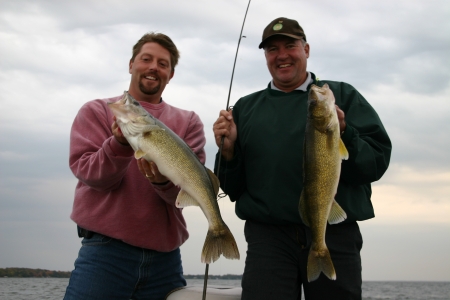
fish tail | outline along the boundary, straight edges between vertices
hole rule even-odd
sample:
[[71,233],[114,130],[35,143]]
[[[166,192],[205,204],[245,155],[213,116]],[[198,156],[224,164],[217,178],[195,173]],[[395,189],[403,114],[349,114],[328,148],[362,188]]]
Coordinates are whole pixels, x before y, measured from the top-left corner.
[[203,248],[201,258],[201,262],[209,264],[216,261],[221,255],[228,259],[239,259],[240,257],[236,242],[231,232],[225,224],[222,229],[218,230],[213,230],[209,229],[207,234]]
[[318,277],[322,271],[330,280],[336,280],[336,274],[332,260],[329,251],[326,247],[322,249],[315,250],[312,244],[308,257],[307,272],[308,282],[311,282],[319,278]]

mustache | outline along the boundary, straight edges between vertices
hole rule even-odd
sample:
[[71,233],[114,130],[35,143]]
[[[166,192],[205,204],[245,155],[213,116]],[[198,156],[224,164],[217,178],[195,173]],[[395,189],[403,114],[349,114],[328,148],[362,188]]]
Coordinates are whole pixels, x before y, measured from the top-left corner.
[[155,78],[159,80],[160,79],[158,74],[156,73],[158,72],[153,71],[149,71],[151,72],[148,72],[142,75],[141,77],[144,78],[148,76],[150,76]]

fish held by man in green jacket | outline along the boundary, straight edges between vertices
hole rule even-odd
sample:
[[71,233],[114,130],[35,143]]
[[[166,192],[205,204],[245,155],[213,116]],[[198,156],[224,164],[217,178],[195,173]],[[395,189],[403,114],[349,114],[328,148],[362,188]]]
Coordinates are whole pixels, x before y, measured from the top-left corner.
[[219,189],[219,180],[213,173],[202,164],[194,153],[184,141],[170,129],[160,121],[147,112],[131,95],[125,92],[122,99],[114,103],[107,103],[116,117],[116,121],[125,137],[134,150],[136,159],[143,158],[149,162],[155,162],[161,174],[165,176],[181,189],[175,203],[177,207],[200,206],[208,221],[209,225],[207,236],[202,250],[201,261],[205,263],[215,262],[222,255],[229,259],[239,259],[239,252],[233,235],[221,217],[217,201],[217,196]]
[[308,113],[305,132],[303,166],[304,178],[304,184],[299,203],[299,212],[303,222],[311,229],[312,238],[307,265],[307,276],[309,282],[316,280],[322,271],[330,280],[336,280],[336,274],[330,254],[325,242],[325,237],[327,222],[331,225],[344,221],[347,217],[345,212],[334,199],[336,194],[340,175],[342,159],[348,159],[348,152],[340,137],[339,122],[335,105],[335,99],[331,90],[326,83],[323,87],[312,85],[308,99]]

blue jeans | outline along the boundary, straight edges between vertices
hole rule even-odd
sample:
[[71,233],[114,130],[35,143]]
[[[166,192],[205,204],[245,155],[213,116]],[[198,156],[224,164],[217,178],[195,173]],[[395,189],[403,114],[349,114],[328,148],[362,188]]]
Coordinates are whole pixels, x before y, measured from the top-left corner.
[[71,300],[118,299],[124,300],[135,299],[146,299],[162,300],[172,290],[186,285],[181,262],[181,256],[179,248],[171,252],[166,253],[135,247],[115,239],[98,234],[94,234],[92,238],[82,240],[82,245],[75,263],[75,268],[72,272],[64,299]]

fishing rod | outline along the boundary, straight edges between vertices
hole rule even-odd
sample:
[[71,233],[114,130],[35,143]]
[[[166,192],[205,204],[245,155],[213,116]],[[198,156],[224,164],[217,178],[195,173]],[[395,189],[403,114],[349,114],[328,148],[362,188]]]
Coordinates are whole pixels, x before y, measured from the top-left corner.
[[[243,30],[246,18],[250,4],[251,0],[249,0],[247,8],[242,25],[241,31],[239,37],[237,48],[234,61],[231,78],[226,107],[226,111],[230,110],[229,109],[229,105],[231,92],[234,75],[235,68],[239,49],[240,43],[243,36],[242,35]],[[221,141],[221,143],[219,149],[219,158],[217,168],[217,172],[219,172],[221,163],[223,145],[224,143],[224,136],[222,136]]]
[[[243,36],[242,35],[245,22],[249,8],[251,0],[249,0],[248,3],[244,17],[240,33],[236,51],[233,67],[231,77],[230,84],[227,101],[226,107],[226,111],[230,110],[229,109],[229,104],[232,86],[234,75],[235,68],[238,54],[240,43]],[[202,300],[206,300],[206,294],[208,277],[209,265],[210,264],[206,263],[205,270],[204,283]],[[220,168],[222,153],[223,146],[224,142],[224,136],[222,136],[221,141],[221,143],[219,149],[219,158],[217,168],[217,172],[219,172]]]

